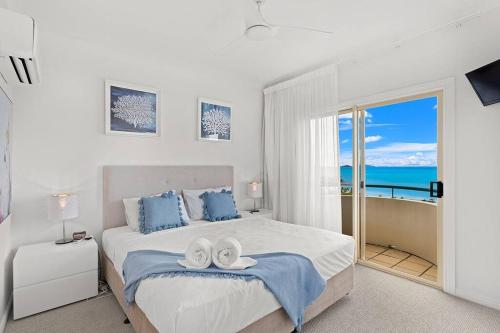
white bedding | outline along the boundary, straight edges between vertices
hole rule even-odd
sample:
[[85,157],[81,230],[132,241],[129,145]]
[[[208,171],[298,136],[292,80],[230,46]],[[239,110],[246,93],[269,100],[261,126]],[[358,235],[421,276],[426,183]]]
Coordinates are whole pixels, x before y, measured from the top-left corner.
[[[329,279],[353,263],[354,253],[354,242],[352,237],[328,231],[273,221],[259,217],[250,217],[241,219],[219,222],[200,222],[192,221],[189,226],[157,232],[147,235],[132,231],[128,226],[106,230],[103,235],[103,249],[121,276],[123,263],[129,251],[144,249],[162,250],[182,253],[194,238],[204,237],[214,242],[219,238],[232,236],[239,240],[242,245],[244,255],[274,252],[290,252],[304,255],[313,261],[316,268],[325,279]],[[252,280],[182,277],[149,279],[142,281],[136,293],[135,301],[154,326],[161,332],[211,332],[215,333],[236,332],[281,307],[273,295],[266,289],[260,280]]]

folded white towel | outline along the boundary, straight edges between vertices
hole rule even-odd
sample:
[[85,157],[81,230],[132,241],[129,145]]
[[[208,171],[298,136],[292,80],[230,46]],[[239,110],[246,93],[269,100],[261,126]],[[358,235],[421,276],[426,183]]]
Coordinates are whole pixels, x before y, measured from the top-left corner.
[[220,240],[213,246],[212,255],[212,259],[215,265],[221,269],[236,270],[241,270],[250,267],[257,265],[257,261],[251,258],[247,257],[241,257],[242,249],[241,245],[237,239],[229,237]]
[[185,259],[179,260],[178,259],[178,263],[184,267],[189,268],[197,268],[202,269],[207,268],[211,265],[212,261],[212,251],[213,245],[208,239],[204,238],[198,238],[191,243],[188,247],[185,253]]

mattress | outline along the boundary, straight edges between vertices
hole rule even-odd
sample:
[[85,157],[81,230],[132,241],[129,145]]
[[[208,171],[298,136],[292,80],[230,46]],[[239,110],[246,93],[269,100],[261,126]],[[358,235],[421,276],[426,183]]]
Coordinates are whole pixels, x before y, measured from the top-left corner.
[[[349,266],[353,264],[355,246],[352,237],[320,229],[295,225],[274,221],[257,216],[220,222],[195,222],[185,227],[161,231],[146,235],[132,231],[128,226],[109,229],[103,233],[103,247],[106,254],[122,277],[122,266],[128,252],[143,249],[161,250],[182,253],[192,240],[203,237],[215,242],[219,238],[232,236],[239,240],[242,245],[244,255],[274,252],[289,252],[301,254],[311,259],[316,269],[325,279],[329,279]],[[236,332],[279,308],[280,304],[260,280],[220,279],[213,277],[175,277],[173,278],[155,278],[143,280],[137,290],[135,300],[138,305],[159,332],[203,332],[212,333]]]

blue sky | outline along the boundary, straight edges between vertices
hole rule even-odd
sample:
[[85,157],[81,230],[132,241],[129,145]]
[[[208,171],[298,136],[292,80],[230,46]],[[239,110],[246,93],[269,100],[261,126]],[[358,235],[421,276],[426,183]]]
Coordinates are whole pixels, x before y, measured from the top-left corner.
[[[377,166],[436,166],[437,154],[437,97],[428,98],[389,105],[368,109],[366,116],[366,134],[365,138],[366,146],[366,164]],[[339,125],[340,155],[341,165],[352,165],[352,114],[339,116]]]

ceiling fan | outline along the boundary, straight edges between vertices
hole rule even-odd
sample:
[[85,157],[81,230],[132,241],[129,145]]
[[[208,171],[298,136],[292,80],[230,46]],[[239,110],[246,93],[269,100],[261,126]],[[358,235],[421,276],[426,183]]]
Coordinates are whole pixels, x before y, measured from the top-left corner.
[[334,33],[330,31],[313,28],[289,25],[279,25],[270,23],[265,17],[263,13],[263,6],[266,0],[254,0],[257,7],[258,17],[257,21],[253,22],[246,26],[246,30],[244,31],[244,35],[248,38],[252,40],[260,41],[265,40],[271,38],[275,36],[279,29],[290,29],[301,30],[329,35]]
[[331,31],[324,30],[308,27],[289,25],[280,25],[269,22],[265,17],[263,11],[263,7],[266,0],[250,0],[256,4],[256,15],[252,15],[252,19],[246,22],[246,23],[236,38],[234,38],[224,46],[218,49],[218,54],[230,48],[233,48],[242,41],[246,39],[256,41],[263,41],[276,37],[281,29],[306,31],[308,32],[322,34],[326,36],[333,34],[333,32]]

